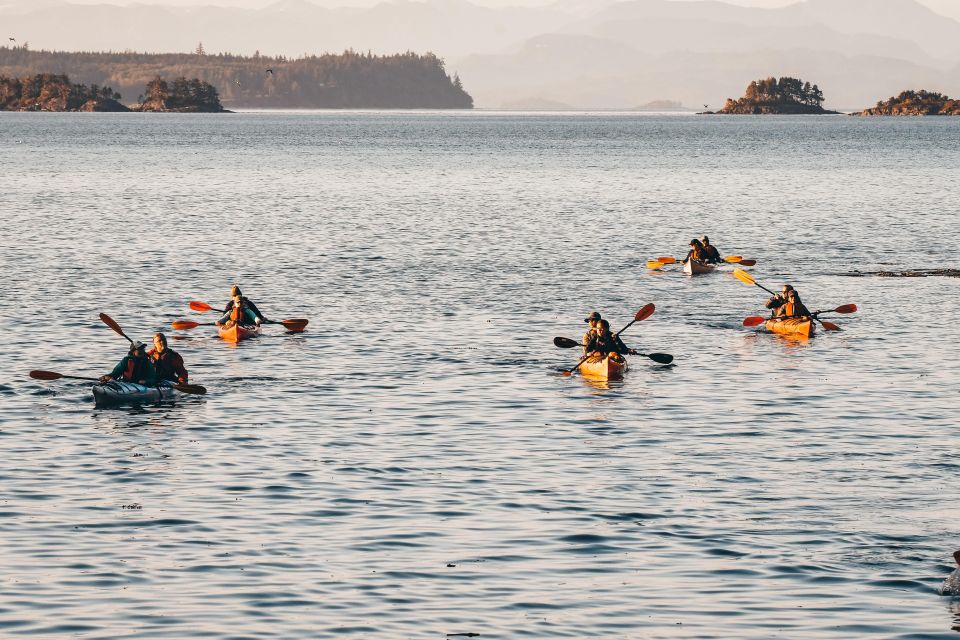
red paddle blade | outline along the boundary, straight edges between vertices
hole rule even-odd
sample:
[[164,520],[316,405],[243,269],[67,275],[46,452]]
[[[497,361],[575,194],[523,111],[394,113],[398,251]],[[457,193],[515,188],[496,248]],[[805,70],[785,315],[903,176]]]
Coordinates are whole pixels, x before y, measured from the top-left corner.
[[62,378],[64,375],[56,372],[40,370],[34,370],[29,372],[29,377],[40,380],[56,380]]
[[194,328],[200,325],[198,322],[182,320],[178,320],[173,322],[172,323],[172,328],[176,330],[186,330]]
[[751,259],[744,259],[738,262],[742,266],[751,267],[756,265],[758,261]]
[[764,323],[766,320],[765,318],[758,316],[746,317],[743,322],[743,326],[748,327],[754,327]]
[[846,314],[855,313],[858,309],[857,304],[846,304],[848,305],[843,305],[834,310],[837,313]]
[[665,264],[674,264],[677,262],[676,258],[667,256],[662,256],[657,258],[657,261],[661,262]]
[[820,321],[826,331],[841,331],[841,328],[837,325],[828,321]]
[[111,317],[104,313],[100,313],[99,316],[100,320],[108,326],[114,331],[120,335],[126,337],[121,327]]
[[189,304],[190,309],[200,312],[208,312],[213,310],[212,306],[204,302],[198,301],[190,301]]
[[653,303],[649,303],[639,310],[635,316],[635,321],[642,321],[650,317],[654,313],[655,309],[655,305]]
[[291,332],[300,332],[304,331],[309,321],[308,319],[299,318],[297,319],[283,319],[281,322],[286,329]]

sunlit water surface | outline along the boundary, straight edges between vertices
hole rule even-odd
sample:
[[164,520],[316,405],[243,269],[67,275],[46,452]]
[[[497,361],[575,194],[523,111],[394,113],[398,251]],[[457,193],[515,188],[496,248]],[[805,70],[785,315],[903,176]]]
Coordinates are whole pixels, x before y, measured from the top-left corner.
[[[256,114],[210,115],[0,114],[0,363],[0,636],[111,638],[438,638],[471,632],[485,638],[954,638],[960,607],[936,593],[957,549],[960,336],[955,317],[958,279],[849,277],[850,271],[957,267],[960,120],[399,113]],[[179,319],[214,320],[186,309],[189,299],[223,303],[236,282],[270,317],[310,317],[308,332],[295,335],[270,326],[262,338],[231,347],[206,327],[180,333],[173,342],[208,395],[186,397],[172,406],[96,411],[87,382],[34,382],[26,373],[38,367],[81,376],[106,373],[123,354],[126,343],[96,318],[106,311],[139,340]],[[815,309],[857,303],[860,314],[831,318],[845,329],[801,344],[742,328],[742,317],[760,312],[766,294],[724,273],[694,278],[645,270],[647,258],[681,254],[690,237],[708,232],[723,253],[759,259],[753,275],[769,289],[791,281]],[[551,345],[553,335],[581,336],[587,312],[600,309],[618,329],[647,301],[658,311],[623,336],[632,347],[675,355],[672,368],[636,356],[625,381],[604,386],[556,374],[578,358]]]

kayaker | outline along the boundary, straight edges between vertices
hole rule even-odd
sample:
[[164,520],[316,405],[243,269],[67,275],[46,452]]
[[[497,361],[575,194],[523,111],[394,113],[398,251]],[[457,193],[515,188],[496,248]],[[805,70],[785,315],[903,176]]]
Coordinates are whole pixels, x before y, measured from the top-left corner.
[[598,323],[597,330],[586,344],[584,352],[585,355],[594,353],[601,357],[611,354],[619,354],[624,355],[628,354],[637,355],[636,351],[627,347],[618,336],[611,334],[609,323],[606,319],[601,319]]
[[185,368],[182,356],[175,351],[169,348],[166,336],[162,333],[156,333],[153,338],[154,348],[147,351],[148,356],[155,367],[158,379],[184,384],[188,384],[188,373]]
[[146,345],[138,341],[131,345],[129,352],[116,366],[111,373],[101,377],[100,382],[105,383],[115,380],[120,380],[153,387],[157,382],[156,370],[146,352]]
[[584,322],[588,323],[589,327],[583,337],[581,344],[583,345],[587,345],[592,337],[596,332],[598,326],[602,318],[600,312],[592,311],[584,320]]
[[708,236],[704,235],[701,239],[702,248],[705,256],[705,262],[712,264],[719,264],[723,262],[719,252],[714,246],[710,244]]
[[238,286],[234,285],[231,290],[231,295],[232,299],[226,306],[224,310],[224,314],[215,324],[218,326],[224,325],[230,322],[238,322],[243,325],[259,324],[266,319],[253,302],[245,297]]
[[793,291],[793,287],[789,284],[784,284],[781,293],[773,295],[765,304],[766,308],[771,310],[771,317],[775,317],[779,308],[788,302],[788,295],[790,291]]
[[693,238],[689,245],[691,249],[681,263],[685,264],[692,259],[702,263],[706,263],[707,258],[702,244],[700,240]]
[[776,317],[788,318],[805,317],[813,315],[802,302],[796,290],[791,290],[787,296],[787,302],[779,308],[776,313]]

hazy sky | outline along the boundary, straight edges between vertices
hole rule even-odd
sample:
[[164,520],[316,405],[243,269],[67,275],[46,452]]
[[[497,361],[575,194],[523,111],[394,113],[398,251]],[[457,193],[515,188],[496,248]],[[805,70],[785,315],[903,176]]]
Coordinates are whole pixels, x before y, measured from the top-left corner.
[[[168,5],[207,5],[230,6],[249,8],[259,8],[273,4],[278,0],[67,0],[75,4],[111,4],[126,5],[134,3]],[[960,0],[916,0],[919,2],[944,15],[960,20]],[[519,5],[532,6],[549,4],[554,0],[471,0],[477,4],[489,6]],[[724,0],[732,4],[759,7],[777,7],[795,3],[800,0]],[[322,6],[370,6],[384,0],[308,0]],[[14,5],[26,7],[35,4],[35,0],[0,0],[0,5]],[[875,0],[878,6],[887,0]]]
[[[207,4],[253,8],[259,8],[272,4],[277,0],[69,0],[78,4],[131,4],[137,2],[144,4],[187,5]],[[960,19],[960,0],[918,0],[919,2],[944,15]],[[551,0],[472,0],[477,4],[490,6],[521,5],[533,6],[549,4]],[[776,7],[794,3],[798,0],[726,0],[732,4],[761,7]],[[331,6],[368,6],[374,4],[382,0],[312,0],[317,4]],[[8,0],[2,4],[17,4],[29,7],[35,0]],[[885,0],[876,0],[877,4],[882,4]]]

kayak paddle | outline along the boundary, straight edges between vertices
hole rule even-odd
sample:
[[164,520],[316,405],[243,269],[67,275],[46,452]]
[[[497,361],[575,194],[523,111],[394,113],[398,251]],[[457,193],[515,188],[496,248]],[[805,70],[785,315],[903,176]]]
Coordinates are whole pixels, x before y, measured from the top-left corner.
[[[853,304],[847,304],[839,307],[833,310],[818,311],[810,315],[816,320],[828,331],[839,331],[842,329],[837,325],[828,321],[823,321],[819,319],[819,315],[823,313],[834,313],[849,314],[857,311],[857,305]],[[751,316],[744,319],[743,326],[748,327],[758,326],[766,322],[769,318],[758,316]]]
[[117,322],[112,319],[111,317],[104,313],[100,313],[99,316],[100,320],[108,326],[114,331],[129,341],[132,346],[135,342],[125,334],[122,329]]
[[[304,318],[296,318],[280,320],[270,320],[265,318],[260,322],[270,324],[282,324],[288,331],[295,332],[301,332],[305,330],[309,320]],[[190,301],[189,306],[192,310],[200,312],[209,312],[215,309],[207,303],[199,301]],[[184,327],[179,328],[189,329],[194,327]],[[199,323],[193,326],[200,326]]]
[[[38,370],[34,370],[29,373],[31,378],[48,381],[57,380],[63,378],[99,382],[99,378],[86,377],[82,376],[67,375],[50,371]],[[171,387],[181,392],[188,394],[204,395],[208,392],[204,386],[197,385],[170,383]]]
[[175,330],[187,330],[195,328],[199,326],[215,326],[215,323],[199,323],[194,321],[182,320],[177,320],[172,322],[172,328]]
[[[634,354],[650,358],[652,360],[661,364],[670,364],[673,360],[673,355],[661,353],[646,354],[637,352],[639,353]],[[566,348],[583,347],[582,343],[576,341],[569,338],[561,337],[555,337],[553,343],[560,348]]]
[[757,286],[766,291],[772,295],[778,295],[759,284],[749,273],[737,267],[732,274],[739,280],[747,284]]

